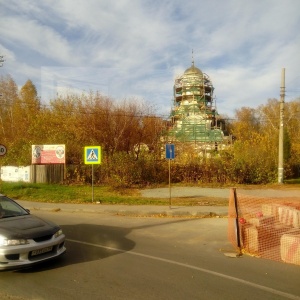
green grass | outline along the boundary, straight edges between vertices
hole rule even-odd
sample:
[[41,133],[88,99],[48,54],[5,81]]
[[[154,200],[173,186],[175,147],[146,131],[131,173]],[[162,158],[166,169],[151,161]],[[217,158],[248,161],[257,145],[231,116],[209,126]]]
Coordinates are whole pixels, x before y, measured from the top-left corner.
[[285,180],[285,183],[288,184],[300,185],[300,178],[296,179]]
[[[24,183],[20,182],[16,183],[9,183],[0,181],[0,194],[4,194],[16,200],[24,200],[36,202],[67,203],[79,204],[80,203],[92,203],[92,187],[87,185],[71,185],[49,184],[40,184]],[[170,198],[143,198],[138,189],[123,189],[115,190],[108,186],[94,186],[94,202],[100,201],[103,204],[148,205],[170,205]],[[205,206],[228,206],[228,199],[211,197],[194,197],[190,198],[186,197],[176,198],[172,197],[172,205],[185,206],[196,206],[200,205]],[[239,188],[258,189],[258,188],[285,189],[300,189],[300,179],[296,180],[286,181],[284,185],[280,184],[239,186]],[[180,185],[173,185],[178,187]]]
[[92,194],[94,190],[94,201],[100,201],[104,203],[118,204],[123,203],[129,204],[143,202],[150,202],[145,199],[141,199],[134,191],[130,193],[124,194],[116,192],[105,186],[94,186],[93,191],[91,186],[75,185],[43,184],[19,183],[14,183],[0,182],[0,193],[4,194],[14,199],[41,202],[70,203],[87,203],[92,201]]

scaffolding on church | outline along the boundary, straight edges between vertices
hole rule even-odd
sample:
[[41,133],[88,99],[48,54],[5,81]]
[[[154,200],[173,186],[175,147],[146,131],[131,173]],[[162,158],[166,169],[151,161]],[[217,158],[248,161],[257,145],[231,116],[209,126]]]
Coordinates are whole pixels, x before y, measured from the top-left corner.
[[191,67],[185,70],[183,75],[175,79],[173,95],[173,104],[170,116],[171,122],[167,134],[167,142],[181,144],[191,144],[197,152],[201,152],[215,150],[219,150],[224,147],[226,139],[224,134],[225,126],[225,122],[218,114],[214,102],[213,94],[214,88],[209,76],[196,67],[193,62]]

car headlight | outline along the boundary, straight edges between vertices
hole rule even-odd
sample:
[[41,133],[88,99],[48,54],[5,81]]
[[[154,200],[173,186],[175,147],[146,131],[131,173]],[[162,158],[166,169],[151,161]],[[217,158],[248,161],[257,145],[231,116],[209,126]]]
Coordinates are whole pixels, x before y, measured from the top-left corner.
[[54,238],[56,238],[63,234],[62,229],[60,229],[54,234]]
[[29,243],[27,239],[7,239],[6,237],[2,236],[0,236],[0,246],[11,246],[24,245]]

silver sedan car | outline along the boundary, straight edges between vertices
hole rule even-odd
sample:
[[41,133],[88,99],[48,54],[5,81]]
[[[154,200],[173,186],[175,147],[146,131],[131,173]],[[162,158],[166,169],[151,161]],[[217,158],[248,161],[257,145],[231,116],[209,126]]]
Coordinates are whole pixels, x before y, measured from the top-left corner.
[[29,211],[25,209],[13,200],[1,194],[0,195],[0,270],[13,269],[30,266],[37,263],[58,257],[66,251],[65,244],[65,236],[59,226],[53,223],[31,215]]

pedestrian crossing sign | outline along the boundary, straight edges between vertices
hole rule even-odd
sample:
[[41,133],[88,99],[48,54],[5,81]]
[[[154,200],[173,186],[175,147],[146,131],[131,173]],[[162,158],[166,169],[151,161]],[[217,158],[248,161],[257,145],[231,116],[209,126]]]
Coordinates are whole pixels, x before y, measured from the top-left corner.
[[99,146],[87,146],[85,147],[84,148],[84,160],[85,164],[101,164],[101,147]]

